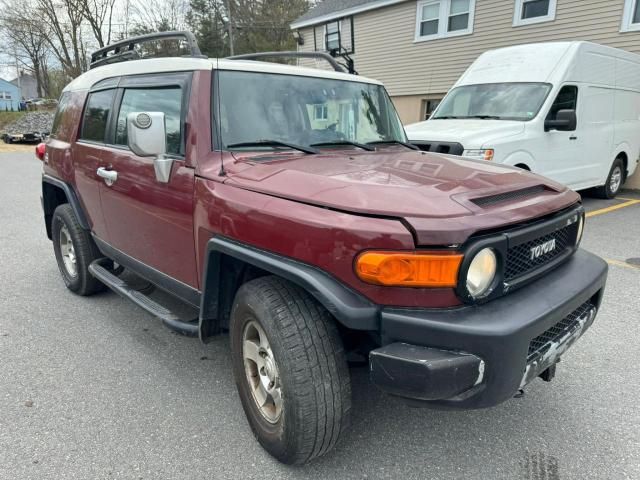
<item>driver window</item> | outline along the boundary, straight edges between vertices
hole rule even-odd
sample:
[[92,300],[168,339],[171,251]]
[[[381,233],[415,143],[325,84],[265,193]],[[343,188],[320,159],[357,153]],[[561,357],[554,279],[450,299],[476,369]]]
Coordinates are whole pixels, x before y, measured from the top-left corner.
[[578,87],[573,85],[568,85],[561,88],[551,108],[547,117],[548,120],[555,120],[559,110],[576,110],[577,108]]

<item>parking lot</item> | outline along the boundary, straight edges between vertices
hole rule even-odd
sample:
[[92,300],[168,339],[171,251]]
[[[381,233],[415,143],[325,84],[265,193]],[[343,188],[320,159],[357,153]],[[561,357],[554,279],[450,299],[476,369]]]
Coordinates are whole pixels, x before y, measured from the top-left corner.
[[626,191],[616,200],[583,199],[589,215],[582,246],[608,260],[610,271],[604,303],[594,326],[559,363],[556,380],[548,384],[536,379],[523,396],[489,410],[458,412],[410,408],[401,401],[382,394],[369,384],[366,368],[353,369],[353,426],[335,451],[303,468],[282,466],[266,454],[254,439],[241,407],[232,378],[227,337],[221,337],[208,345],[174,334],[136,306],[109,292],[89,298],[76,297],[64,287],[44,228],[39,197],[41,164],[29,153],[0,153],[0,478],[5,479],[336,479],[536,479],[640,479],[640,377],[638,373],[640,332],[640,194]]

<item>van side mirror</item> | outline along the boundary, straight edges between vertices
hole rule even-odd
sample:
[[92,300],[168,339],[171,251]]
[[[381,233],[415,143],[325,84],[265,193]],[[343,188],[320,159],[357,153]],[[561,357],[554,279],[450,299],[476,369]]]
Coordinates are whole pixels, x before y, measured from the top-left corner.
[[557,111],[555,119],[546,119],[544,125],[546,131],[554,130],[563,131],[572,131],[576,130],[577,124],[577,120],[576,111],[572,109],[564,109]]
[[137,155],[143,157],[155,157],[154,162],[154,168],[157,182],[168,183],[170,178],[171,171],[174,159],[166,156],[167,147],[166,144],[166,137],[165,114],[162,112],[132,112],[127,115],[126,123],[127,131],[128,145],[132,152]]

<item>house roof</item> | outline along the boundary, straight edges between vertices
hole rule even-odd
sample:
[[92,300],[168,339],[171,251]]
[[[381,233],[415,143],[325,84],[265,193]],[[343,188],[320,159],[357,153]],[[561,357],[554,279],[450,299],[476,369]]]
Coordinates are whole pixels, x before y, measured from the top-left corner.
[[6,89],[7,88],[18,90],[18,87],[10,81],[0,78],[0,86],[1,86]]
[[318,24],[335,19],[391,5],[402,2],[407,0],[324,0],[291,23],[291,29],[295,29]]

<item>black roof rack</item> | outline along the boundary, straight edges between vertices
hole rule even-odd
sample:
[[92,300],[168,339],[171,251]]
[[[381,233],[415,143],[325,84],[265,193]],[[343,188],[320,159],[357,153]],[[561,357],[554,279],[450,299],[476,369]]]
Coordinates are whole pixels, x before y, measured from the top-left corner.
[[227,57],[227,59],[238,60],[260,60],[266,58],[282,57],[283,58],[313,58],[325,60],[331,65],[336,72],[346,73],[346,71],[330,54],[323,52],[308,52],[286,51],[279,52],[263,52],[238,55]]
[[135,45],[161,40],[180,39],[185,40],[189,48],[191,57],[202,58],[207,58],[201,53],[195,37],[190,31],[168,31],[166,32],[159,32],[133,37],[111,44],[92,53],[91,58],[90,68],[93,68],[104,65],[138,59],[141,57],[135,49]]

